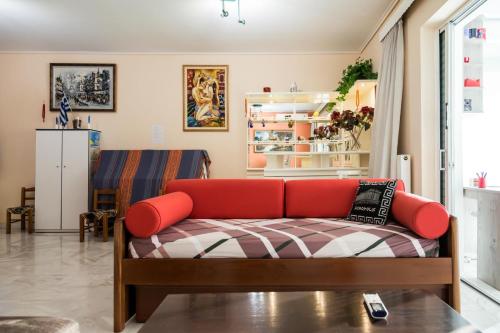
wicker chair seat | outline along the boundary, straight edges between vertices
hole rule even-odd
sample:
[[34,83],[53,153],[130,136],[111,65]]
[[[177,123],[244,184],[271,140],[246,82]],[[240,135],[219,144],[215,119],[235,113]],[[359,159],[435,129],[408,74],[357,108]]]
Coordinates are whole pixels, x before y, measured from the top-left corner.
[[32,206],[17,206],[19,207],[15,207],[7,208],[7,211],[12,214],[16,214],[21,215],[27,214],[30,211],[34,211],[34,207]]
[[90,212],[88,212],[81,214],[85,216],[85,218],[95,218],[96,220],[100,220],[106,215],[110,218],[116,217],[117,215],[117,210],[115,209],[109,209],[105,210],[97,210]]

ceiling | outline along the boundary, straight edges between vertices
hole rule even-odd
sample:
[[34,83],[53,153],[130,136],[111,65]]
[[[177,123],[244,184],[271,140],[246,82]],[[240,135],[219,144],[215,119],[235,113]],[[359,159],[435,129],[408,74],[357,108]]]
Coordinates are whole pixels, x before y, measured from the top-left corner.
[[241,0],[241,13],[247,24],[243,26],[237,22],[236,2],[229,2],[226,7],[230,17],[221,18],[221,0],[0,0],[0,51],[74,51],[103,52],[305,52],[359,52],[378,26],[381,20],[395,0]]

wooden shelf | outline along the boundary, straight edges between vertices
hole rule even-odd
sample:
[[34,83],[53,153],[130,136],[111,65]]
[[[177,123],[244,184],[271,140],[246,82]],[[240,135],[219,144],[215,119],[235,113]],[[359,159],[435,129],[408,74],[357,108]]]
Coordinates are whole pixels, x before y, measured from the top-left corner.
[[248,168],[245,170],[250,171],[258,172],[261,171],[283,171],[298,170],[319,171],[323,171],[321,170],[330,171],[368,171],[368,167],[333,167],[325,168],[303,167],[299,167],[293,168],[289,167],[291,168]]
[[334,152],[336,151],[322,152],[264,152],[264,155],[285,155],[298,156],[319,155],[325,155],[323,156],[332,155],[349,155],[354,154],[352,155],[370,154],[370,151],[365,151],[359,150],[357,151],[340,151]]
[[[299,119],[277,119],[274,117],[258,117],[254,118],[250,118],[255,122],[260,122],[263,120],[268,123],[287,123],[291,121],[299,123],[318,123],[322,122],[324,123],[329,122],[331,121],[330,117],[319,117],[315,118]],[[258,112],[254,112],[253,114],[258,114]],[[254,127],[255,129],[255,124]]]
[[254,141],[252,142],[248,142],[248,145],[294,145],[295,143],[291,141],[261,141],[263,142],[258,141]]
[[305,167],[306,168],[265,168],[262,170],[267,171],[279,171],[277,170],[284,171],[296,170],[321,171],[367,171],[369,167],[360,167],[356,168],[352,167],[339,167],[319,168],[312,168],[314,167],[309,168]]
[[344,141],[339,139],[340,140],[328,140],[322,141],[308,140],[296,141],[298,140],[284,141],[250,141],[246,144],[251,145],[301,145],[322,144],[334,144],[339,143]]
[[335,100],[339,93],[332,91],[314,91],[312,92],[274,92],[268,93],[256,92],[246,93],[246,99],[247,103],[315,103],[326,103],[335,101]]
[[293,179],[304,178],[342,178],[347,177],[351,178],[362,177],[367,177],[368,172],[367,168],[285,168],[277,169],[265,168],[263,172],[264,177],[289,178]]

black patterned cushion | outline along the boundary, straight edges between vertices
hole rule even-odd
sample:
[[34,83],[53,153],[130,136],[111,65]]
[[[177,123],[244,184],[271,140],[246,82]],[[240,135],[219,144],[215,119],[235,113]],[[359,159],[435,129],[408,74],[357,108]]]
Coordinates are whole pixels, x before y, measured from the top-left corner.
[[377,182],[360,181],[355,200],[347,219],[351,221],[361,222],[380,225],[385,225],[389,214],[392,201],[396,190],[397,180],[388,180],[390,181]]
[[87,218],[96,218],[97,220],[101,220],[106,214],[108,217],[108,218],[112,218],[117,216],[117,211],[114,209],[109,209],[107,210],[98,210],[90,212],[85,213],[81,214],[83,215]]
[[32,211],[34,211],[34,207],[32,206],[18,206],[20,207],[15,207],[7,208],[7,211],[12,214],[17,214],[22,215],[27,213],[31,210]]

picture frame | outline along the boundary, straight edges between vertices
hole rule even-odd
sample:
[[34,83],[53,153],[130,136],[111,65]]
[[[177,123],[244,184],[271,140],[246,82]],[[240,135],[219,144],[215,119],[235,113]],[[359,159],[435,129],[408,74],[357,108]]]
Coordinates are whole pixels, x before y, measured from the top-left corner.
[[293,151],[293,145],[279,144],[269,144],[270,141],[276,140],[277,141],[293,141],[293,130],[254,130],[254,142],[263,141],[269,143],[260,145],[258,144],[254,145],[254,153],[261,153],[269,151]]
[[80,63],[50,63],[50,111],[59,111],[61,99],[65,94],[68,99],[72,111],[85,112],[116,112],[116,64]]
[[183,131],[202,132],[206,132],[229,131],[229,112],[228,87],[229,65],[183,65]]

